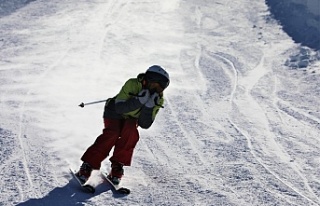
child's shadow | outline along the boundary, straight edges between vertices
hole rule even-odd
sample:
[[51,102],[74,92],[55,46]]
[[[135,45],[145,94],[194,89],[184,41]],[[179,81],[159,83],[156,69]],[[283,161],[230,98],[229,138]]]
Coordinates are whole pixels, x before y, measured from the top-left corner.
[[44,206],[42,205],[51,206],[63,206],[67,205],[69,206],[76,205],[78,206],[85,205],[85,202],[89,200],[89,199],[106,191],[113,191],[113,197],[117,198],[122,197],[114,193],[114,191],[111,186],[105,183],[99,184],[96,188],[96,190],[94,194],[86,193],[80,186],[76,181],[76,180],[72,178],[64,187],[56,188],[54,189],[44,197],[37,199],[30,199],[25,202],[17,204],[17,206]]

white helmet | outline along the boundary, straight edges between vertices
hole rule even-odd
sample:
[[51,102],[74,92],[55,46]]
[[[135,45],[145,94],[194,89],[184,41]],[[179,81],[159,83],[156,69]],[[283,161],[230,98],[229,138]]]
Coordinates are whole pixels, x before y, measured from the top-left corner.
[[145,74],[145,78],[147,81],[148,82],[155,82],[159,83],[162,88],[164,89],[168,86],[170,82],[169,75],[163,68],[157,65],[152,65],[154,66],[149,67]]

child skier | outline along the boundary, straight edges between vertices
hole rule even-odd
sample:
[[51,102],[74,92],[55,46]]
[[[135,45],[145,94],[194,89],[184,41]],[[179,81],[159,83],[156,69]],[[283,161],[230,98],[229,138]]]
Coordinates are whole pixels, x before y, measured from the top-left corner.
[[104,117],[104,127],[103,132],[86,151],[81,158],[83,162],[79,170],[76,174],[84,183],[89,178],[93,169],[99,170],[101,166],[101,162],[108,156],[110,151],[114,147],[113,154],[110,159],[111,163],[111,171],[109,174],[109,178],[116,186],[120,181],[124,173],[123,166],[130,166],[134,149],[139,139],[138,126],[144,129],[148,129],[152,124],[158,111],[162,106],[164,101],[163,92],[169,85],[169,75],[163,68],[157,65],[153,65],[147,69],[147,71],[138,75],[137,78],[132,78],[126,81],[126,82],[120,91],[115,97],[108,99],[105,105],[103,119]]

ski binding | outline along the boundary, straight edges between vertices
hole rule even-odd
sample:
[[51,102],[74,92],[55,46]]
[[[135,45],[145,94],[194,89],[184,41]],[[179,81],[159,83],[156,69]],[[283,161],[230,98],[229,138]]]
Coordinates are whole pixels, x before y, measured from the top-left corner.
[[129,192],[131,192],[129,188],[123,187],[119,186],[121,185],[116,185],[110,180],[108,176],[105,172],[101,172],[102,175],[105,180],[112,186],[114,190],[121,194],[125,194],[127,195],[131,193]]

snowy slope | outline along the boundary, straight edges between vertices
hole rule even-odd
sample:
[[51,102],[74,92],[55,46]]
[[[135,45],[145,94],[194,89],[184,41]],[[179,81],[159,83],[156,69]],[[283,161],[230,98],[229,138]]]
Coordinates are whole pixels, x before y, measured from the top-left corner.
[[[293,42],[271,18],[265,2],[245,0],[238,1],[224,0],[203,1],[183,0],[106,1],[98,0],[86,1],[66,0],[62,2],[38,0],[21,5],[2,15],[0,23],[0,162],[2,167],[0,182],[0,205],[183,205],[320,205],[320,107],[319,61],[302,70],[290,69],[283,65],[289,56],[299,51],[300,47]],[[78,168],[82,154],[101,132],[103,103],[80,108],[77,104],[112,97],[117,93],[125,80],[145,71],[151,64],[159,64],[166,67],[171,76],[171,83],[166,92],[165,107],[161,112],[150,130],[140,130],[141,137],[136,149],[132,166],[125,168],[124,185],[132,189],[132,194],[125,196],[114,194],[107,185],[101,184],[97,187],[97,193],[93,195],[81,193],[69,172],[69,167]],[[109,163],[106,159],[102,168],[109,170]],[[94,181],[101,181],[96,174]]]
[[316,50],[320,50],[320,41],[319,37],[320,31],[320,0],[266,0],[266,2],[269,6],[272,13],[276,19],[280,22],[283,27],[283,30],[287,33],[292,37],[294,41],[300,43]]

